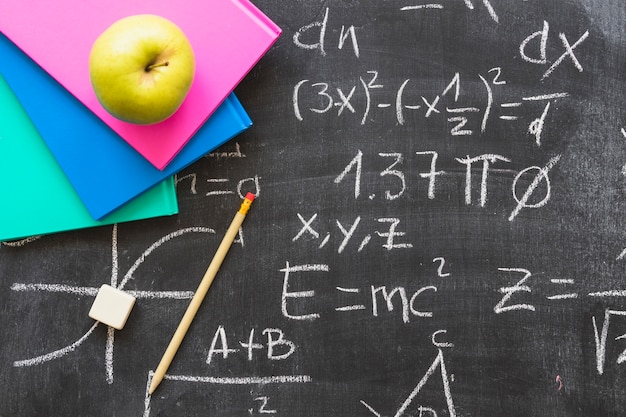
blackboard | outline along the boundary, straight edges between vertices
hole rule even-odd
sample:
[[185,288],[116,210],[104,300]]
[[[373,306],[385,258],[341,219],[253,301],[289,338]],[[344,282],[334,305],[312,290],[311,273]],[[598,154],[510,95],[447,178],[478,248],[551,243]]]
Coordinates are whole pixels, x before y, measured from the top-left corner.
[[[281,27],[284,34],[235,90],[254,122],[253,127],[177,175],[179,215],[3,243],[0,247],[0,416],[330,416],[441,417],[622,416],[626,414],[626,223],[626,9],[622,0],[440,0],[432,3],[399,0],[254,1]],[[236,241],[163,382],[150,398],[147,383],[245,192],[258,195]],[[125,328],[119,332],[96,325],[87,315],[99,285],[112,282],[139,297]]]

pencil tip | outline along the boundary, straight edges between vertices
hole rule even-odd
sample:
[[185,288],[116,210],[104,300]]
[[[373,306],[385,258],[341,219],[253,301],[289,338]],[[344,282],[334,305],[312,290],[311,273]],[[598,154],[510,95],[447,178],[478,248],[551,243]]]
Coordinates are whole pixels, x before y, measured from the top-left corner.
[[154,379],[153,379],[150,385],[148,392],[149,396],[150,394],[151,396],[156,389],[160,382]]

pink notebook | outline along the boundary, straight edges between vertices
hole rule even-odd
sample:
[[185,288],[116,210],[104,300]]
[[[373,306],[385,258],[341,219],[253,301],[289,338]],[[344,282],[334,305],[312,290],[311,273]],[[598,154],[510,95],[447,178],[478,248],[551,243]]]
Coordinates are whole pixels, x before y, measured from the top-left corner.
[[[281,32],[280,28],[247,0],[108,0],[104,1],[84,0],[3,0],[0,15],[0,30],[27,54],[157,168],[163,169],[277,39]],[[146,126],[135,125],[120,121],[108,114],[98,101],[92,88],[89,76],[88,59],[92,43],[109,25],[123,17],[144,13],[156,14],[173,21],[185,32],[193,46],[196,57],[196,73],[194,83],[183,105],[172,117],[156,125]],[[89,140],[89,133],[85,131],[85,140]]]

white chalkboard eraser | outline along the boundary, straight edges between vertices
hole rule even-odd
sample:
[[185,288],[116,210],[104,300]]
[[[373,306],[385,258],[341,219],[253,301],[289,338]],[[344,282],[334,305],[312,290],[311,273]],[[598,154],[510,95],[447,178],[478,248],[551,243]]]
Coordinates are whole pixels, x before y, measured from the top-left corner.
[[99,290],[92,306],[89,312],[89,317],[102,323],[119,330],[123,328],[135,303],[135,297],[125,292],[104,284]]

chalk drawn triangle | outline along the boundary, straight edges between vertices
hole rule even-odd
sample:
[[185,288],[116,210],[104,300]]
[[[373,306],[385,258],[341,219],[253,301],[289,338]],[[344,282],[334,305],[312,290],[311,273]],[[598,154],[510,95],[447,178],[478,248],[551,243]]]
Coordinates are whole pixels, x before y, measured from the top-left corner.
[[[448,375],[446,369],[442,350],[440,349],[435,359],[422,378],[397,410],[393,417],[404,417],[407,410],[412,404],[428,380],[437,370],[439,368],[442,380],[444,393],[449,414],[450,417],[456,417],[456,413],[450,388]],[[361,401],[364,406],[377,417],[384,417],[365,402]]]

